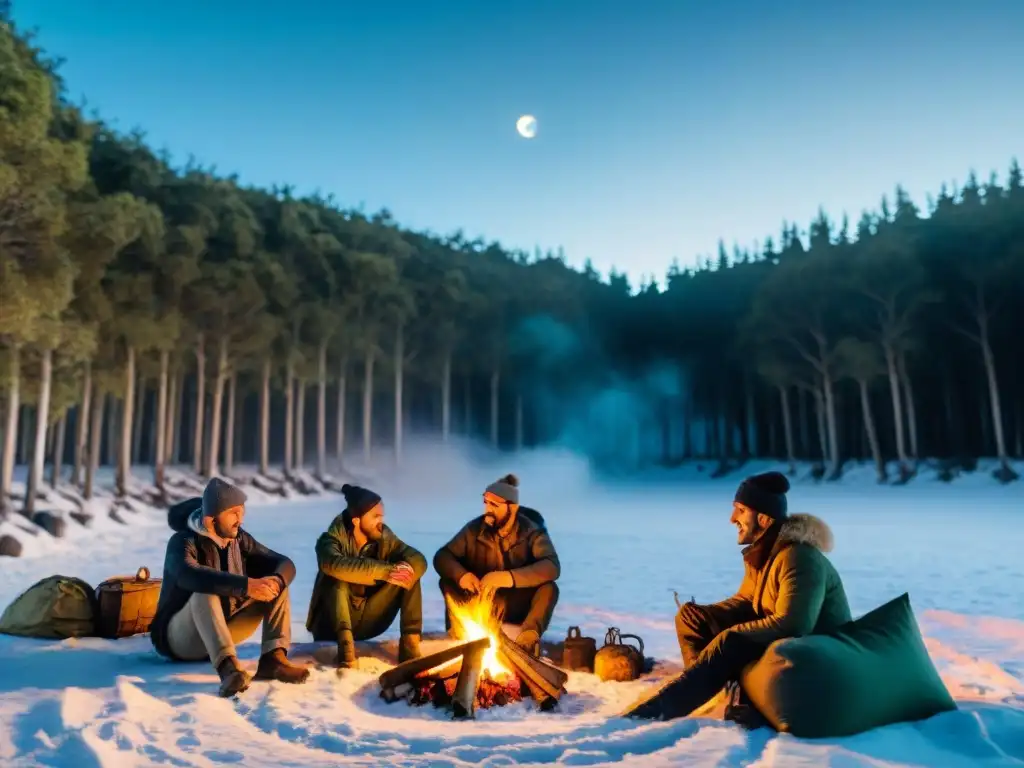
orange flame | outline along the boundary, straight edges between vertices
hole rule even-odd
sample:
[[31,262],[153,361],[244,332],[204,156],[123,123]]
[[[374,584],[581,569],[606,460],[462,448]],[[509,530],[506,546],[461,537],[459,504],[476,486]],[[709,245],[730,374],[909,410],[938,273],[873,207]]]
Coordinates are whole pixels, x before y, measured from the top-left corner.
[[482,667],[484,676],[496,680],[504,676],[511,676],[512,672],[500,661],[498,654],[501,619],[494,609],[493,601],[482,596],[478,596],[465,603],[459,603],[446,594],[446,602],[452,617],[452,627],[458,640],[462,642],[469,642],[485,638],[490,639],[490,644],[484,655]]

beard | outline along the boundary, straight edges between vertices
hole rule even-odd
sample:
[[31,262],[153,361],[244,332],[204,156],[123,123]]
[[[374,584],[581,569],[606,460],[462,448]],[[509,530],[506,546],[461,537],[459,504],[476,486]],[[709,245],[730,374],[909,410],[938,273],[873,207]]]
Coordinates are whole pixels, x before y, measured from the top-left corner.
[[382,537],[384,524],[381,522],[374,526],[363,529],[363,532],[367,539],[371,541],[379,541]]
[[241,526],[237,523],[227,527],[221,526],[215,519],[214,524],[214,530],[217,536],[222,539],[229,540],[237,538]]

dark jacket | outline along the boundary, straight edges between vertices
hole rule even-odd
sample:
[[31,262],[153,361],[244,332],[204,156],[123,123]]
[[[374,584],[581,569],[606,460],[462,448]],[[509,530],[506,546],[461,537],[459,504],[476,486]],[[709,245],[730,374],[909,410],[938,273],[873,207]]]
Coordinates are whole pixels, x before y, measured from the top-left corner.
[[261,578],[273,575],[278,576],[286,588],[295,577],[295,566],[290,559],[263,546],[243,529],[222,549],[208,536],[200,532],[202,502],[200,498],[192,498],[172,506],[168,513],[168,524],[174,532],[167,544],[161,590],[156,614],[150,628],[153,645],[161,655],[173,659],[167,640],[167,628],[172,617],[185,606],[193,593],[221,595],[226,617],[230,615],[245,601],[249,578]]
[[540,513],[527,507],[520,507],[515,528],[502,540],[494,529],[485,526],[483,516],[474,519],[465,526],[444,546],[436,553],[433,562],[434,568],[441,577],[457,583],[468,570],[478,577],[491,572],[507,570],[511,572],[514,588],[529,588],[555,581],[561,576],[559,559]]
[[752,613],[756,618],[732,625],[730,630],[766,646],[778,639],[830,632],[839,626],[853,620],[840,576],[824,553],[832,549],[832,532],[820,518],[805,514],[797,514],[789,517],[780,527],[776,541],[761,558],[745,557],[745,573],[738,592],[732,597],[715,605],[719,610],[747,618]]
[[427,570],[426,560],[421,553],[401,540],[385,524],[381,541],[368,543],[361,551],[357,546],[354,538],[345,527],[342,515],[338,515],[327,529],[317,540],[315,549],[318,566],[318,572],[312,591],[306,625],[308,630],[312,632],[323,595],[331,579],[354,585],[350,592],[357,597],[365,596],[366,589],[387,580],[394,565],[403,561],[411,565],[417,579],[421,578]]

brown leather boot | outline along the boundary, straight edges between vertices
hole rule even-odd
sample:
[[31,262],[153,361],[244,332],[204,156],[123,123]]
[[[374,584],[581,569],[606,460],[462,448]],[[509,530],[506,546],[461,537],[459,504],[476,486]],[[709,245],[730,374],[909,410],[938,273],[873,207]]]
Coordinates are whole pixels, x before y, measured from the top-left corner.
[[351,630],[343,629],[338,631],[337,638],[338,650],[337,667],[339,671],[345,669],[352,669],[356,667],[356,654],[353,634]]
[[411,633],[401,635],[398,652],[398,661],[400,663],[421,657],[420,643],[421,637],[419,633]]
[[527,628],[522,630],[516,638],[515,643],[529,653],[535,656],[540,656],[540,634],[534,629]]
[[260,657],[255,678],[261,680],[275,680],[286,683],[299,684],[307,681],[310,673],[307,667],[294,664],[289,661],[283,649],[277,649]]
[[221,682],[218,695],[225,698],[230,698],[244,691],[250,686],[251,676],[241,668],[236,658],[232,656],[223,660],[217,669]]

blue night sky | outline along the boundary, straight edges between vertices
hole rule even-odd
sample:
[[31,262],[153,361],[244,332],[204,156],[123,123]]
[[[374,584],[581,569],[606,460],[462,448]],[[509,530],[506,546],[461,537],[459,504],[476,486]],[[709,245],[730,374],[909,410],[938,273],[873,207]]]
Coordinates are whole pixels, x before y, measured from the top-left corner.
[[[674,257],[684,266],[716,251],[718,238],[747,245],[778,232],[784,218],[806,226],[820,204],[837,219],[845,209],[853,221],[901,181],[920,203],[944,181],[963,181],[969,169],[1004,174],[1014,153],[1024,158],[1024,0],[819,1],[815,0],[489,0],[288,0],[15,0],[15,19],[21,27],[38,27],[40,44],[67,60],[62,70],[70,91],[120,128],[143,127],[152,143],[259,185],[290,183],[301,193],[321,189],[347,206],[386,207],[406,226],[447,234],[457,229],[524,249],[565,247],[569,262],[662,277]],[[517,137],[513,123],[522,112],[537,115],[540,133],[532,142]]]

